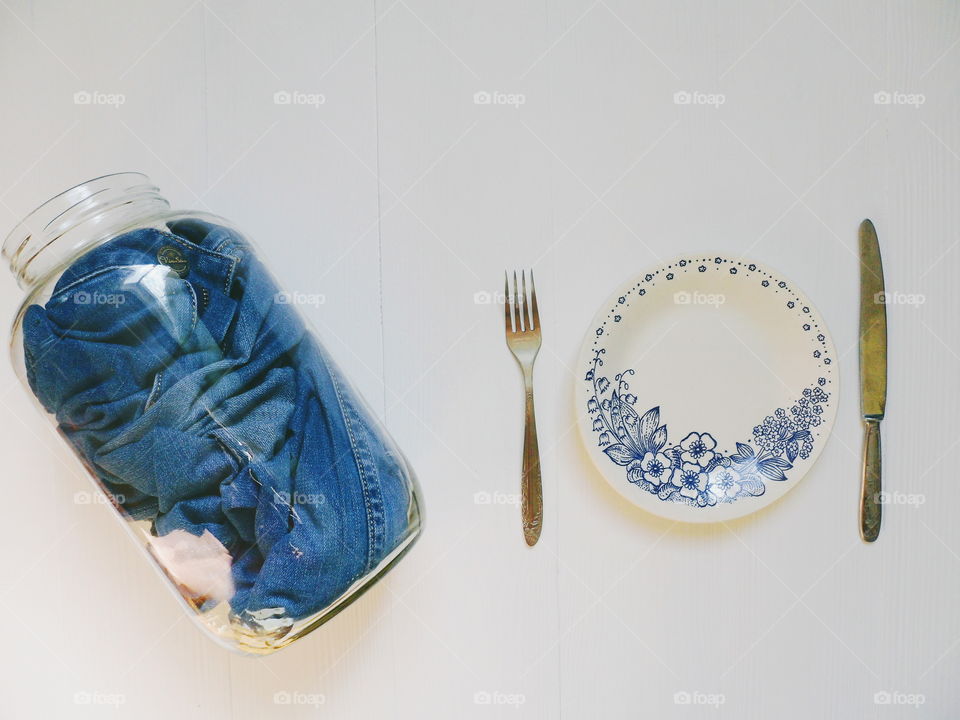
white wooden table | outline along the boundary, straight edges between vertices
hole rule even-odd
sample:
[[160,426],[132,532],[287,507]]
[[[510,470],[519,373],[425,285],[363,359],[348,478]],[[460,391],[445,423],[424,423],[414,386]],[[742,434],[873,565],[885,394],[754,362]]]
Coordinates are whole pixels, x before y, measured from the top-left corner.
[[[960,327],[957,323],[960,209],[960,10],[952,2],[629,2],[625,0],[472,3],[411,0],[255,3],[220,0],[71,3],[0,0],[0,228],[63,188],[102,173],[136,169],[149,173],[176,206],[209,209],[232,219],[259,241],[287,289],[325,297],[304,309],[394,433],[419,473],[427,504],[427,530],[412,554],[366,596],[311,637],[264,661],[231,656],[199,635],[100,503],[91,503],[81,471],[2,362],[0,389],[4,465],[0,599],[6,651],[0,665],[0,716],[7,718],[468,718],[956,718],[960,709],[960,548],[957,398],[960,391]],[[621,280],[669,255],[707,250],[744,253],[786,273],[818,303],[841,354],[841,409],[832,437],[814,470],[787,498],[758,515],[723,526],[691,527],[659,521],[627,505],[599,478],[580,445],[572,396],[577,349],[595,308]],[[887,508],[880,542],[868,547],[858,541],[857,224],[872,217],[882,241],[889,290],[924,301],[890,305],[890,394],[884,432],[887,489],[924,500]],[[546,514],[543,538],[533,551],[523,545],[517,507],[522,416],[519,374],[505,347],[499,306],[483,301],[499,289],[504,267],[536,266],[545,337],[536,375]],[[10,314],[20,293],[9,275],[0,287]]]

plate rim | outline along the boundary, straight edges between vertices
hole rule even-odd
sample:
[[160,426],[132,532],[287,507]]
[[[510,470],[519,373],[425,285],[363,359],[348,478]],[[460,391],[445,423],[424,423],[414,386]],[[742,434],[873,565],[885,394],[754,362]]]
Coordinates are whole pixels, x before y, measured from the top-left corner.
[[[692,263],[720,260],[755,266],[756,270],[764,271],[774,280],[785,283],[810,309],[811,316],[817,318],[820,330],[825,338],[825,346],[831,350],[833,360],[839,361],[833,337],[824,317],[805,291],[787,275],[773,268],[768,264],[745,256],[703,251],[677,254],[655,262],[629,275],[605,296],[591,318],[585,331],[577,354],[573,396],[577,418],[578,434],[584,450],[596,472],[614,491],[632,505],[655,517],[689,524],[702,525],[719,523],[748,517],[775,505],[787,495],[812,471],[832,437],[840,402],[840,374],[838,364],[831,373],[831,400],[822,431],[823,442],[815,444],[805,463],[805,468],[798,477],[786,479],[783,491],[771,499],[765,499],[751,509],[733,512],[711,507],[692,508],[686,504],[659,500],[655,503],[648,498],[649,493],[635,494],[637,488],[623,477],[616,483],[609,474],[609,468],[599,462],[600,458],[596,451],[592,429],[587,429],[592,416],[581,414],[581,407],[588,398],[583,373],[593,353],[592,345],[596,337],[595,328],[600,327],[613,311],[611,303],[639,284],[645,277],[684,261]],[[731,503],[726,507],[733,507],[737,503]]]

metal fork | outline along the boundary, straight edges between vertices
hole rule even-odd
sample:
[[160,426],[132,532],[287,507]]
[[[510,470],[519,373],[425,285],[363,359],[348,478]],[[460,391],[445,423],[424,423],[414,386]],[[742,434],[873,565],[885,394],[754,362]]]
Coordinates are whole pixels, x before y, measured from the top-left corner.
[[529,547],[535,545],[540,536],[542,528],[542,487],[533,393],[533,365],[542,342],[540,322],[532,268],[530,272],[531,292],[527,301],[526,272],[521,272],[522,286],[518,288],[516,270],[513,274],[513,294],[510,293],[509,278],[506,272],[504,293],[506,344],[518,362],[523,375],[525,394],[525,423],[521,488],[521,507],[524,537]]

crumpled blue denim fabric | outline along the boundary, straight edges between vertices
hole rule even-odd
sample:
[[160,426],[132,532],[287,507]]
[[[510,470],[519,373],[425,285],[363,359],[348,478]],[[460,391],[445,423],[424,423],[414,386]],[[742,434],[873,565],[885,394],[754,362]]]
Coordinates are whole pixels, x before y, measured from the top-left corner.
[[28,307],[23,322],[25,362],[30,386],[63,433],[132,518],[152,520],[154,534],[162,536],[179,529],[199,537],[207,529],[230,551],[235,589],[230,608],[238,614],[280,609],[280,614],[297,620],[322,610],[389,555],[406,538],[411,498],[406,465],[291,305],[278,302],[278,287],[243,237],[227,228],[191,218],[170,222],[165,230],[140,228],[106,242],[82,256],[62,274],[49,301]]

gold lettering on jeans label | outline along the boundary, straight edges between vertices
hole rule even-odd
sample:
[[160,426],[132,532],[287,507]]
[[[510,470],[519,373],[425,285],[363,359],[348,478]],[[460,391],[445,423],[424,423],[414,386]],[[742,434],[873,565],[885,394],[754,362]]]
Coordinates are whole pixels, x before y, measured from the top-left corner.
[[189,268],[187,260],[180,250],[172,246],[162,246],[157,253],[157,260],[162,264],[169,267],[182,278],[187,275]]

